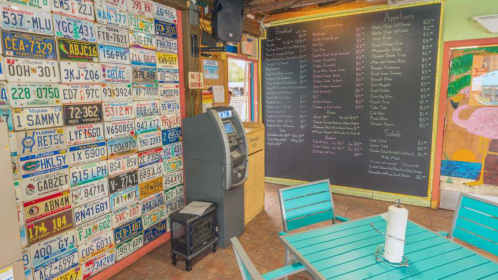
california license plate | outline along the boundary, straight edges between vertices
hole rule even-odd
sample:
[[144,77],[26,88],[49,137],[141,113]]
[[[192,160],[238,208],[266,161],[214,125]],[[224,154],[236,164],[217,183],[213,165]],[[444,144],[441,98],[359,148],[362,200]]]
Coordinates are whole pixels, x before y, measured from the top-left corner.
[[53,106],[60,105],[61,101],[59,89],[59,84],[31,83],[19,83],[9,82],[8,85],[8,95],[10,100],[11,106],[15,108],[28,107],[34,107]]
[[131,238],[124,242],[120,244],[116,247],[116,260],[119,261],[123,259],[142,247],[144,239],[143,240],[143,235],[138,235],[132,238]]
[[132,220],[142,216],[141,211],[141,204],[137,203],[118,210],[112,213],[112,228],[116,228],[127,223]]
[[44,59],[57,59],[56,48],[55,40],[51,37],[40,36],[22,33],[15,33],[4,31],[2,34],[2,42],[5,55],[10,56]]
[[171,187],[165,190],[164,192],[166,201],[170,201],[176,199],[180,197],[183,197],[183,192],[184,188],[183,185],[179,185],[177,186]]
[[139,161],[139,168],[141,168],[154,164],[161,163],[163,160],[162,151],[162,147],[138,153]]
[[157,88],[157,84],[151,84],[135,83],[134,82],[132,91],[134,100],[138,101],[149,100],[155,100],[159,99],[159,96]]
[[154,16],[154,2],[146,0],[127,0],[128,2],[129,11],[137,15],[144,16],[144,17],[153,18]]
[[59,256],[40,265],[41,266],[34,267],[34,280],[52,279],[73,268],[79,265],[78,255],[78,251],[75,247],[74,249],[68,251]]
[[86,243],[90,240],[98,237],[111,230],[111,214],[107,214],[100,217],[90,221],[77,227],[76,228],[77,243],[80,246]]
[[20,157],[21,174],[23,178],[26,178],[46,173],[52,171],[67,168],[68,162],[66,150],[59,150],[55,151],[46,152],[24,156]]
[[131,66],[127,65],[113,64],[106,64],[102,63],[101,65],[102,71],[102,82],[105,83],[131,83],[132,79],[132,70]]
[[122,10],[122,7],[118,7],[114,6],[99,4],[95,4],[95,13],[96,19],[98,23],[110,25],[120,27],[128,28],[128,18],[126,10]]
[[176,171],[183,169],[183,161],[181,156],[174,158],[164,161],[164,172],[167,173],[173,172]]
[[164,175],[164,180],[163,185],[164,183],[164,188],[167,189],[178,185],[183,184],[183,171],[181,170],[176,172],[175,172]]
[[142,48],[151,50],[155,50],[156,48],[156,36],[152,34],[140,32],[132,31],[130,31],[130,46],[136,48]]
[[100,199],[108,196],[108,192],[107,179],[99,179],[101,180],[94,181],[72,188],[71,187],[72,206],[74,207],[82,205],[96,199]]
[[161,128],[161,121],[159,116],[149,116],[145,117],[135,118],[136,130],[136,134],[139,134],[153,131],[162,129]]
[[78,146],[72,146],[68,148],[69,154],[69,163],[71,166],[83,164],[101,160],[107,160],[107,156],[106,141],[91,143]]
[[164,219],[150,228],[146,229],[144,232],[144,245],[147,244],[156,239],[165,233],[166,233],[167,229],[167,221]]
[[98,3],[107,5],[111,6],[116,7],[125,11],[128,11],[127,0],[96,0],[95,3]]
[[107,102],[111,102],[132,101],[133,99],[132,92],[132,88],[131,84],[111,84],[113,83],[108,84],[104,83],[100,86],[102,86],[102,101]]
[[163,175],[163,164],[161,163],[155,163],[157,164],[153,164],[146,166],[143,167],[138,170],[139,178],[139,182],[140,184],[150,180],[155,179]]
[[58,47],[59,59],[67,61],[88,62],[99,62],[97,47],[96,43],[87,42],[68,39],[62,38],[58,38]]
[[93,219],[106,214],[110,212],[109,200],[108,196],[103,198],[99,199],[75,208],[74,209],[74,220],[75,226],[78,226]]
[[[112,248],[98,255],[92,259],[86,262],[81,265],[81,269],[83,270],[83,274],[82,278],[77,280],[86,280],[114,264],[116,260],[115,248]],[[76,280],[78,279],[73,279]]]
[[92,123],[90,124],[79,125],[71,126],[66,126],[67,145],[73,145],[82,144],[104,140],[104,131],[102,123]]
[[[77,280],[81,279],[82,275],[82,271],[81,267],[77,266],[70,270],[66,271],[66,272],[61,274],[55,278],[52,279],[54,280]],[[28,278],[25,279],[28,280]]]
[[140,199],[143,199],[150,196],[163,191],[163,178],[164,177],[160,176],[145,182],[139,184],[139,194]]
[[144,133],[139,135],[137,140],[138,146],[138,151],[144,151],[149,149],[156,148],[161,146],[161,131],[154,131],[152,132]]
[[155,67],[156,65],[156,52],[154,51],[142,49],[135,48],[131,48],[130,52],[131,56],[131,63],[132,65],[143,66],[150,66]]
[[170,129],[162,130],[162,143],[163,145],[167,145],[172,143],[177,142],[182,140],[182,134],[181,127],[177,128],[174,128]]
[[112,231],[108,231],[100,236],[92,239],[87,242],[87,243],[79,245],[78,249],[78,253],[80,262],[85,262],[109,249],[114,248],[114,240],[113,236]]
[[103,104],[104,112],[104,121],[113,121],[131,119],[135,117],[135,113],[134,106],[133,102],[114,102],[112,103],[105,103]]
[[110,158],[129,153],[133,153],[137,151],[137,138],[135,137],[127,137],[125,138],[121,138],[109,140],[107,141],[108,153]]
[[64,38],[84,41],[91,42],[96,42],[95,35],[95,24],[92,22],[70,17],[54,14],[53,16],[55,28],[55,33],[56,37],[60,37]]
[[108,176],[108,167],[106,161],[101,161],[99,162],[95,162],[80,166],[70,168],[71,187],[72,185],[74,187],[80,185],[105,178]]
[[36,0],[26,0],[28,1],[22,0],[5,0],[2,2],[9,2],[13,4],[17,4],[32,8],[38,8],[48,12],[52,11],[51,10],[51,6],[49,1],[47,0],[42,1]]
[[156,224],[160,221],[166,218],[166,210],[164,206],[165,205],[163,205],[151,212],[142,216],[143,225],[144,229],[146,229]]
[[175,39],[168,38],[166,37],[158,36],[156,42],[157,40],[156,46],[157,44],[157,51],[162,52],[175,53],[175,55],[178,51],[178,47],[177,40]]
[[159,86],[159,94],[162,100],[163,99],[178,99],[180,98],[180,94],[179,85],[175,84],[163,84]]
[[94,123],[102,121],[102,103],[88,103],[86,104],[79,104],[63,105],[63,111],[64,115],[65,125],[77,125],[89,123]]
[[56,61],[44,60],[25,58],[5,58],[7,70],[7,80],[10,82],[53,82],[55,83],[60,82],[59,63]]
[[154,22],[155,28],[154,26],[155,32],[156,36],[164,36],[169,37],[175,39],[177,38],[177,31],[176,24],[155,19]]
[[163,150],[164,160],[168,160],[182,155],[182,144],[181,142],[178,142],[174,143],[166,145],[163,146]]
[[172,69],[158,68],[158,79],[159,83],[179,83],[179,73],[178,69]]
[[130,155],[126,155],[118,157],[113,158],[108,160],[109,176],[112,176],[138,169],[138,155],[136,154],[128,154]]
[[179,114],[180,112],[180,100],[175,98],[169,98],[171,99],[161,100],[160,103],[160,112],[162,115],[173,114]]
[[177,24],[177,16],[176,9],[157,3],[155,3],[154,18],[156,18],[160,20]]
[[2,14],[1,28],[5,30],[19,31],[45,35],[54,35],[54,30],[52,22],[52,15],[49,11],[45,11],[34,9],[27,9],[21,6],[4,4],[0,4],[0,7]]
[[168,53],[157,52],[156,54],[157,60],[157,67],[167,68],[171,68],[175,69],[178,68],[178,58],[176,54]]
[[135,31],[145,32],[147,33],[154,34],[154,21],[152,18],[148,18],[143,16],[136,15],[132,13],[128,13],[130,28],[130,30]]
[[16,131],[21,131],[26,130],[48,128],[61,126],[63,125],[61,107],[42,107],[40,108],[19,108],[13,109],[14,127]]
[[72,210],[66,210],[68,211],[61,212],[30,224],[26,224],[27,235],[28,241],[30,245],[47,239],[58,234],[67,230],[73,228],[73,221]]
[[24,201],[31,201],[56,193],[58,193],[69,188],[69,168],[58,170],[39,175],[26,178],[21,181],[21,191]]
[[129,36],[128,29],[111,26],[96,24],[97,42],[98,44],[111,45],[121,47],[129,47]]
[[26,202],[23,205],[25,221],[26,223],[30,223],[71,208],[70,194],[69,191],[63,191],[63,192],[52,194],[51,195],[34,200]]
[[70,230],[58,235],[51,238],[38,243],[33,244],[30,248],[30,253],[31,265],[34,267],[38,266],[44,262],[49,260],[63,253],[76,248],[76,230]]
[[118,138],[131,136],[135,135],[135,124],[134,120],[131,119],[129,120],[113,121],[104,123],[105,135],[106,140]]
[[130,64],[130,54],[129,49],[125,48],[118,47],[112,46],[99,45],[99,53],[100,59],[102,63],[111,63]]
[[83,85],[77,84],[65,85],[61,84],[59,86],[62,93],[62,103],[66,104],[77,103],[87,103],[102,102],[102,96],[101,89],[99,85]]
[[116,245],[120,244],[121,243],[127,239],[141,233],[143,230],[141,217],[138,218],[113,230],[114,231],[114,238]]
[[120,191],[127,188],[138,185],[138,179],[137,170],[133,170],[133,171],[128,172],[117,175],[113,177],[109,177],[109,192],[112,194]]
[[112,194],[110,196],[111,205],[111,209],[113,212],[119,209],[135,204],[139,201],[139,197],[138,186],[135,185],[135,186],[128,188]]
[[[141,85],[136,83],[157,83],[157,71],[155,67],[143,67],[133,66],[133,78],[132,80],[135,84],[134,87],[138,87]],[[155,86],[153,87],[157,89],[157,85],[153,85]]]
[[64,61],[60,61],[61,73],[61,79],[62,83],[74,83],[95,84],[99,84],[101,78],[100,65],[97,63],[70,62]]
[[140,201],[141,205],[142,215],[144,215],[149,212],[158,207],[165,204],[164,194],[163,192],[159,192]]
[[56,13],[60,13],[84,19],[94,21],[94,11],[93,2],[89,0],[52,0],[52,11]]
[[134,103],[135,107],[135,116],[136,118],[148,116],[158,116],[160,115],[159,106],[159,102],[157,101],[138,101]]
[[169,114],[167,115],[161,115],[161,128],[162,130],[174,128],[182,126],[181,125],[181,118],[180,114]]

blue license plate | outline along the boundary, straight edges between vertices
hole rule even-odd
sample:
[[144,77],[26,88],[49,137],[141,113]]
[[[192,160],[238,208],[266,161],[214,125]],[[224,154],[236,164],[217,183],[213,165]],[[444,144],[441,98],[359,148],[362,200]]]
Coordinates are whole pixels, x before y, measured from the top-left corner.
[[56,47],[55,40],[51,37],[40,36],[27,34],[23,33],[2,32],[2,42],[4,49],[4,54],[8,56],[24,57],[31,58],[53,59],[57,59],[56,54]]
[[11,108],[9,107],[0,107],[0,122],[4,122],[8,124],[7,125],[9,131],[13,131],[12,112]]
[[143,231],[143,229],[142,220],[140,216],[139,218],[115,229],[114,230],[114,234],[115,244],[117,245],[121,243],[123,241],[138,234]]
[[162,221],[150,228],[145,230],[144,233],[144,245],[156,239],[167,231],[167,224],[166,220],[162,220]]
[[160,36],[164,36],[176,39],[177,37],[177,31],[176,24],[171,23],[162,21],[155,19],[154,23],[155,25],[155,34]]
[[109,157],[114,157],[120,155],[120,154],[136,152],[137,150],[137,141],[136,137],[128,137],[126,138],[121,138],[109,140],[107,141],[107,145]]
[[165,193],[162,192],[158,193],[141,200],[142,214],[143,215],[156,208],[160,206],[165,204],[164,194]]
[[171,69],[159,68],[157,69],[158,75],[158,80],[160,84],[165,83],[179,83],[179,70],[177,69]]
[[179,128],[174,128],[170,129],[162,130],[162,145],[166,145],[180,141],[182,138],[182,132],[181,127],[177,127]]

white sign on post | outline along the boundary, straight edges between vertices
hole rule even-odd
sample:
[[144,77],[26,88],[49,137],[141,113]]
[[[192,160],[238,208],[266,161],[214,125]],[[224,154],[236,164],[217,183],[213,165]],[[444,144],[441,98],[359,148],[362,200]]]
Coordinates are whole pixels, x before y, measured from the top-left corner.
[[201,72],[189,72],[189,88],[192,89],[202,89],[203,87],[203,77]]

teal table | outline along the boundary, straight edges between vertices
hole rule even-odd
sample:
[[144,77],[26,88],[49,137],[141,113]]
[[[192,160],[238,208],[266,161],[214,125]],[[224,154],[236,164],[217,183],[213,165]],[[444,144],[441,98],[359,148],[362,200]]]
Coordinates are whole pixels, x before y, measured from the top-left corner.
[[385,232],[386,222],[379,215],[367,218],[338,224],[327,227],[294,234],[285,235],[280,237],[285,246],[307,269],[315,279],[386,279],[390,280],[399,279],[452,279],[459,280],[482,279],[498,279],[498,264],[472,251],[409,220],[406,233],[405,254],[409,261],[409,267],[397,268],[376,261],[375,252],[377,247],[384,243],[384,236],[375,231],[369,224],[373,223],[378,230]]

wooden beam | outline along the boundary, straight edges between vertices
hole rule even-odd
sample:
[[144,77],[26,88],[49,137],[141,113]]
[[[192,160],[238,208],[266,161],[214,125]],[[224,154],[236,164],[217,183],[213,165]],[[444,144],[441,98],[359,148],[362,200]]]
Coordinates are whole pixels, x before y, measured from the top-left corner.
[[246,13],[260,13],[272,11],[287,8],[291,9],[310,5],[326,3],[328,2],[332,3],[342,1],[340,0],[303,0],[299,1],[295,0],[284,0],[282,1],[253,5],[251,4],[251,8],[246,8]]

